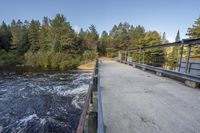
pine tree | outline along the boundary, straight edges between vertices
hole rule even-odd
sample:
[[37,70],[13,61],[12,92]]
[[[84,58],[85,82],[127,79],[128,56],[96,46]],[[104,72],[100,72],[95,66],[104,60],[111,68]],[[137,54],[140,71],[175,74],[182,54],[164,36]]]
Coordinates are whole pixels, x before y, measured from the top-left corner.
[[[194,23],[194,25],[190,28],[188,28],[188,33],[185,35],[187,35],[191,38],[200,38],[200,16]],[[194,47],[191,53],[191,57],[192,56],[196,58],[199,59],[200,55],[200,47],[199,46],[195,46],[197,47]]]
[[39,35],[40,25],[39,21],[32,20],[30,24],[30,27],[28,29],[28,38],[31,52],[32,51],[33,52],[37,52],[39,49]]
[[178,31],[175,39],[175,43],[176,42],[180,41],[180,33],[178,29]]
[[10,46],[11,36],[12,36],[10,30],[10,29],[5,23],[4,21],[0,27],[0,47],[6,50],[7,52],[10,48]]
[[145,34],[145,30],[144,27],[143,27],[139,25],[140,26],[133,27],[134,26],[130,26],[133,28],[130,29],[129,34],[130,38],[130,42],[129,49],[133,49],[143,47],[145,46],[144,41]]
[[191,38],[196,38],[200,37],[200,16],[194,23],[194,25],[190,28],[188,28],[188,33],[185,35],[187,35]]
[[109,39],[108,41],[109,38],[108,33],[105,31],[103,31],[101,36],[99,45],[98,46],[98,52],[100,56],[105,56],[106,54],[106,50],[108,43]]
[[52,49],[52,47],[50,43],[51,37],[50,39],[50,35],[49,28],[50,30],[49,19],[46,17],[43,18],[43,23],[42,25],[39,34],[40,32],[39,37],[39,46],[40,50],[45,51]]
[[[153,50],[149,50],[145,52],[145,63],[147,63],[147,64],[159,67],[163,66],[164,62],[164,50],[162,49],[151,49]],[[151,46],[160,44],[162,41],[162,40],[158,32],[154,31],[151,31],[147,32],[144,39],[146,46]]]
[[88,28],[90,29],[86,31],[87,33],[85,40],[86,40],[86,46],[88,50],[92,50],[96,51],[97,49],[98,42],[99,36],[97,32],[96,27],[93,25],[92,25]]
[[162,36],[162,43],[164,44],[169,42],[166,38],[166,33],[164,32]]
[[[178,56],[179,50],[178,52],[179,48],[178,46],[173,46],[171,53],[169,53],[167,60],[167,62],[166,63],[169,68],[170,69],[175,70],[177,68],[178,64]],[[175,43],[176,42],[180,41],[180,33],[178,29],[177,34],[175,39]]]
[[11,40],[12,44],[12,48],[15,49],[17,49],[19,55],[23,55],[28,49],[29,48],[28,39],[27,29],[26,28],[20,20],[17,21],[17,22],[13,20],[11,24],[12,42]]
[[74,30],[73,31],[72,27],[69,22],[67,22],[64,16],[60,14],[57,14],[55,18],[51,21],[51,27],[49,33],[50,31],[50,36],[52,44],[53,44],[53,49],[55,44],[56,45],[57,45],[57,41],[61,41],[59,42],[61,46],[61,50],[66,52],[69,53],[74,53],[75,51],[73,49],[76,42],[76,36]]

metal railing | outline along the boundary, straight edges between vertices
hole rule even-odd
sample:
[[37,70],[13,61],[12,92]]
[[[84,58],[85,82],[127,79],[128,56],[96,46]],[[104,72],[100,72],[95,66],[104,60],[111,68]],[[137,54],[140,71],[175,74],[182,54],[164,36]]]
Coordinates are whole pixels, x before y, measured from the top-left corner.
[[[191,50],[192,46],[199,45],[200,45],[200,38],[196,38],[198,39],[184,39],[181,41],[170,43],[162,44],[151,46],[140,48],[124,51],[119,51],[119,56],[118,60],[123,63],[125,63],[131,65],[135,64],[134,65],[139,68],[150,70],[152,71],[161,73],[165,75],[176,77],[180,79],[192,81],[196,83],[200,84],[200,75],[196,74],[197,75],[189,73],[193,70],[200,72],[200,64],[197,62],[190,62]],[[130,53],[139,52],[144,51],[145,54],[145,50],[161,48],[166,47],[170,47],[172,46],[179,46],[179,56],[178,67],[178,71],[168,70],[164,69],[160,67],[151,66],[151,65],[144,64],[144,59],[144,55],[140,56],[140,59],[139,63],[136,63],[132,61],[130,61]],[[184,45],[185,46],[189,47],[188,48],[186,59],[184,62],[182,58],[183,56]],[[124,53],[124,60],[120,60],[120,59]],[[195,68],[194,66],[193,64],[195,64]]]
[[[200,61],[190,61],[188,64],[188,73],[192,75],[195,75],[200,76]],[[186,68],[186,61],[182,61],[181,67],[180,68],[180,72],[184,72]]]
[[175,71],[170,70],[166,70],[162,68],[152,66],[144,64],[136,64],[135,66],[139,68],[140,68],[152,71],[161,73],[165,75],[170,76],[176,77],[180,79],[192,81],[196,83],[200,83],[200,78],[199,76],[191,75],[186,73],[182,73]]
[[[98,78],[96,79],[98,79],[97,83],[98,97],[98,128],[97,133],[104,133],[104,129],[105,131],[104,127],[103,114],[102,100],[101,93],[100,82],[100,78],[99,71],[98,72]],[[98,64],[98,68],[97,69],[99,70],[99,62]]]
[[[99,62],[98,60],[96,61],[95,72],[94,70],[92,81],[89,87],[86,98],[82,113],[81,114],[81,115],[78,126],[76,130],[76,133],[104,133],[104,128],[103,115],[102,102],[100,84],[99,66]],[[95,95],[97,92],[97,98],[95,99]],[[89,114],[98,114],[92,116]],[[95,106],[97,106],[97,110],[95,109]],[[93,107],[93,109],[91,109],[91,107],[92,105]],[[95,100],[97,100],[97,103],[94,101]],[[91,120],[90,117],[93,117]],[[93,124],[88,124],[88,123],[92,123]],[[96,104],[98,105],[93,105]]]

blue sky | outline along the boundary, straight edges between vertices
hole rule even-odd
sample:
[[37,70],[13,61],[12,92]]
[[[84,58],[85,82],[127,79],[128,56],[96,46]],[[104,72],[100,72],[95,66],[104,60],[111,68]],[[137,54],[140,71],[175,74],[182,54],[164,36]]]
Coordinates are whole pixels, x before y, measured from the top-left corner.
[[135,26],[140,25],[144,26],[148,30],[156,30],[159,32],[166,32],[167,36],[167,39],[173,42],[177,32],[177,30],[180,30],[181,38],[188,38],[185,35],[187,31],[187,28],[193,26],[194,22],[200,15],[200,0],[0,0],[0,22],[5,21],[6,23],[10,23],[12,19],[21,19],[22,21],[26,20],[37,19],[42,20],[43,16],[47,16],[52,19],[57,13],[65,14],[64,15],[67,19],[76,30],[82,27],[85,29],[89,27],[91,24],[95,24],[96,28],[100,34],[103,30],[110,31],[110,30],[114,24],[118,24],[120,22],[127,22]]

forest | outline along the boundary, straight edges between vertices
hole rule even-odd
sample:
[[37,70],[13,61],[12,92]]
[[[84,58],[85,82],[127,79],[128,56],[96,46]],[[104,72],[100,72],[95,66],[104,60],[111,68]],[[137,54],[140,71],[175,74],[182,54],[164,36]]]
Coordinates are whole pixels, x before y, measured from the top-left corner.
[[[126,50],[144,47],[145,46],[151,46],[168,42],[166,37],[166,33],[159,33],[159,31],[150,31],[141,26],[142,25],[134,26],[126,22],[115,25],[112,28],[109,32],[103,31],[100,35],[97,31],[95,25],[92,24],[89,28],[85,30],[81,29],[78,33],[73,29],[69,21],[61,14],[57,14],[53,19],[49,19],[48,17],[44,17],[42,23],[37,20],[31,20],[31,22],[26,20],[23,22],[20,20],[13,20],[10,25],[3,22],[0,26],[0,67],[11,66],[27,66],[45,69],[52,69],[65,70],[74,69],[81,64],[95,59],[102,56],[111,57],[111,58],[116,57],[119,50]],[[178,47],[173,47],[171,52],[168,54],[167,58],[165,57],[166,53],[166,49],[159,49],[151,50],[145,53],[145,63],[152,64],[156,66],[160,66],[167,62],[169,66],[174,67],[177,62],[178,51]],[[196,38],[200,37],[200,17],[194,23],[188,30],[187,36],[190,38]],[[177,30],[177,35],[173,41],[180,41],[180,34]],[[139,60],[138,54],[133,54],[132,56],[135,61]],[[157,57],[161,61],[157,64],[155,61]],[[195,54],[199,54],[199,47],[197,51]]]

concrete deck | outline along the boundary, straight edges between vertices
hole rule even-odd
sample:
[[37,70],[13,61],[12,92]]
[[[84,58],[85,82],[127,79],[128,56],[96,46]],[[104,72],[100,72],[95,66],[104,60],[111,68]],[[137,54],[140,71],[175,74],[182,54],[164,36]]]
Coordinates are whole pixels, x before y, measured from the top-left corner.
[[100,64],[100,83],[102,91],[103,109],[104,120],[106,127],[106,133],[200,133],[200,90],[187,87],[181,83],[168,78],[160,77],[150,73],[134,68],[130,66],[118,63],[114,61],[106,61]]

